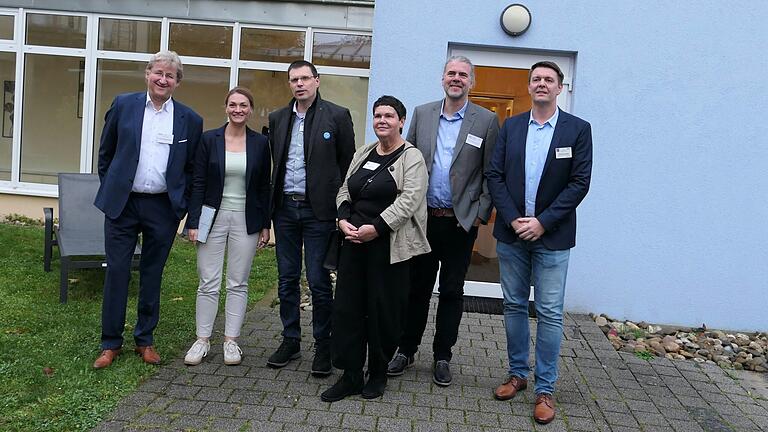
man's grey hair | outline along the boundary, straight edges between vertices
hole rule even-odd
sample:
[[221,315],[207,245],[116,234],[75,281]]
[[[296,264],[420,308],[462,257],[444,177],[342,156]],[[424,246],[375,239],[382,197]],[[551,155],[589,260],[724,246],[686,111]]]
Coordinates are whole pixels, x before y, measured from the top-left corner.
[[445,72],[449,63],[454,62],[461,62],[469,65],[470,69],[470,78],[472,83],[476,82],[475,81],[475,68],[473,64],[470,59],[465,56],[459,55],[449,56],[444,65],[444,69],[443,72]]
[[176,67],[177,72],[176,74],[177,82],[181,82],[183,75],[183,66],[181,60],[176,52],[168,50],[164,50],[157,53],[152,56],[148,62],[145,70],[151,70],[156,63],[166,63]]

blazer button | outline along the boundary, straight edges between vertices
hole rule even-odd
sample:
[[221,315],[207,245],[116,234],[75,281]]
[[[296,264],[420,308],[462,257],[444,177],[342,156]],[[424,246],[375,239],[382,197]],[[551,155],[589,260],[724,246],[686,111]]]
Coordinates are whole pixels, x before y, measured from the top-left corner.
[[390,166],[389,169],[389,171],[393,172],[395,169],[393,166]]

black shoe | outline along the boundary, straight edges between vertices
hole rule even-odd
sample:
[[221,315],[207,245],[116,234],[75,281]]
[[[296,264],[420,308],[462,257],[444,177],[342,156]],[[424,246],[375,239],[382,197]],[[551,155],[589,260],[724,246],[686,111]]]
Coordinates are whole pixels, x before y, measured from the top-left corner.
[[360,394],[363,388],[363,375],[361,370],[357,371],[349,371],[345,370],[343,374],[335,384],[321,394],[321,400],[327,402],[334,402],[339,401],[351,395]]
[[286,366],[290,361],[301,357],[299,340],[291,338],[284,338],[281,344],[275,352],[268,358],[267,363],[268,366],[274,368],[280,368]]
[[363,388],[361,394],[362,398],[367,399],[374,399],[383,396],[386,387],[387,381],[386,375],[382,376],[371,376]]
[[315,342],[315,353],[311,368],[311,374],[316,377],[324,377],[328,376],[332,373],[331,354],[330,344],[329,341]]
[[446,360],[439,360],[434,363],[433,369],[433,382],[438,385],[443,386],[449,386],[452,381],[452,376],[450,370],[449,362]]
[[414,363],[415,359],[413,355],[407,356],[403,354],[399,353],[388,363],[386,375],[389,376],[399,376],[403,374],[406,368],[411,367]]

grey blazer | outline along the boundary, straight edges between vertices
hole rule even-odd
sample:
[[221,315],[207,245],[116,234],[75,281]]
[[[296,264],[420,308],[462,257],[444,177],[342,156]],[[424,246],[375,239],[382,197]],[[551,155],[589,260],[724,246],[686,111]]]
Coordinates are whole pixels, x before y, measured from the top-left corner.
[[[453,208],[458,221],[466,231],[470,230],[477,217],[487,224],[492,210],[492,202],[484,174],[490,163],[499,130],[498,119],[494,113],[469,101],[454,150],[450,170],[450,180]],[[431,170],[436,147],[440,113],[443,100],[439,100],[416,107],[413,114],[406,139],[422,152],[429,173]],[[478,148],[467,142],[469,134],[482,140]],[[476,145],[478,139],[472,139]]]

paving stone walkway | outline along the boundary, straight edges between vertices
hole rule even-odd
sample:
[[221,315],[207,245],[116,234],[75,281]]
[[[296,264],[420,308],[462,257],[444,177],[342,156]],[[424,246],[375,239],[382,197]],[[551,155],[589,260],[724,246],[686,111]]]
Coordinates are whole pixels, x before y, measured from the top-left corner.
[[[662,359],[646,361],[629,354],[615,352],[598,327],[586,315],[566,314],[559,380],[556,393],[558,416],[550,425],[542,426],[532,422],[533,386],[508,402],[493,400],[492,389],[504,379],[506,368],[506,346],[502,316],[465,313],[452,364],[454,383],[445,389],[431,382],[431,343],[423,344],[415,365],[401,377],[390,379],[385,397],[369,401],[356,396],[334,404],[320,401],[319,394],[335,382],[339,372],[326,379],[313,378],[309,372],[313,352],[309,313],[303,312],[303,358],[277,370],[265,367],[266,358],[279,345],[281,326],[276,309],[258,307],[248,313],[240,342],[245,355],[240,366],[223,366],[220,340],[212,344],[212,352],[199,367],[186,367],[181,357],[160,368],[157,374],[139,387],[136,393],[122,400],[114,412],[94,430],[167,431],[303,431],[359,430],[376,431],[611,431],[615,432],[644,431],[768,431],[768,396],[758,390],[768,388],[765,376],[751,376],[748,382],[715,366]],[[434,327],[430,325],[424,339],[430,341]]]

